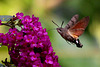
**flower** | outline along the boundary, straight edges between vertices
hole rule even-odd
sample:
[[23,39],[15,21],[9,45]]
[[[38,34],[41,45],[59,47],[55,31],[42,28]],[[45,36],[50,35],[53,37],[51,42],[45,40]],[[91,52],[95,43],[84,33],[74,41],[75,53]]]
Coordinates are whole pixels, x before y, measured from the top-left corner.
[[0,26],[2,23],[1,22],[3,21],[0,20]]
[[16,13],[16,15],[18,19],[23,19],[24,14],[22,13],[18,13],[20,12]]
[[41,25],[41,22],[37,21],[39,20],[39,18],[34,16],[35,15],[32,15],[32,19],[30,16],[24,16],[24,14],[22,13],[17,13],[16,15],[16,19],[17,17],[19,21],[20,20],[17,25],[22,29],[20,30],[19,30],[14,26],[11,28],[9,30],[6,34],[0,33],[0,43],[2,43],[2,45],[8,46],[9,54],[11,58],[11,59],[15,66],[19,67],[23,67],[21,66],[26,67],[60,67],[59,63],[58,62],[58,56],[54,54],[56,53],[54,52],[53,51],[53,46],[52,48],[51,44],[47,31],[46,33],[46,29],[43,29]]

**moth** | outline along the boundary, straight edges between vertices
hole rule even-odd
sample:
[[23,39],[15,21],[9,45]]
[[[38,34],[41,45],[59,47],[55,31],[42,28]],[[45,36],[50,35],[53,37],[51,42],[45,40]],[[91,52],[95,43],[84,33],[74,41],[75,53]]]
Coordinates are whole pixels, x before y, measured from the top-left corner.
[[57,30],[57,31],[65,40],[70,42],[76,44],[76,45],[78,48],[82,48],[83,45],[80,43],[79,36],[83,34],[85,30],[88,25],[89,21],[89,16],[87,16],[83,18],[79,21],[78,22],[79,15],[76,14],[76,16],[75,14],[63,29],[62,26],[64,22],[64,20],[62,23],[60,28],[53,20],[52,22],[59,27],[55,29]]

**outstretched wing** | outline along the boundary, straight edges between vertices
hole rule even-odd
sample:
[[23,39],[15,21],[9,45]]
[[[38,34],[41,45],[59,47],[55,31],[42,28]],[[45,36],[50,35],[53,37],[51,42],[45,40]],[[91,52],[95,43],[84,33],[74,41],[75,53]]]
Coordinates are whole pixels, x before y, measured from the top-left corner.
[[70,28],[77,23],[79,15],[77,14],[75,15],[74,15],[65,27],[65,29],[69,29]]
[[6,15],[0,15],[0,20],[3,21],[8,21],[14,16]]
[[83,33],[87,26],[89,22],[89,16],[85,17],[76,23],[76,24],[69,28],[68,32],[75,38],[77,39],[82,33],[83,35]]

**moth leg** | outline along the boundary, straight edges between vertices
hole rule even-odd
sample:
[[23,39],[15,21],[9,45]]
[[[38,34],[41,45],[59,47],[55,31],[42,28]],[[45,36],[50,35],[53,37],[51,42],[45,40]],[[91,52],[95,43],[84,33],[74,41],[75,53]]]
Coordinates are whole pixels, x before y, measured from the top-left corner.
[[70,46],[72,43],[66,40],[66,41]]

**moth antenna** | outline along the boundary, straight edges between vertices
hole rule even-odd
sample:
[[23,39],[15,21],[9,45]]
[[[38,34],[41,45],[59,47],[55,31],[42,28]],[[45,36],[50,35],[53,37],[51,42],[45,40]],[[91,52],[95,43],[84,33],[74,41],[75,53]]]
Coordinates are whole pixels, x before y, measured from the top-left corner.
[[55,25],[59,27],[53,20],[52,21]]
[[61,27],[62,29],[62,24],[63,26],[64,21],[62,21]]

